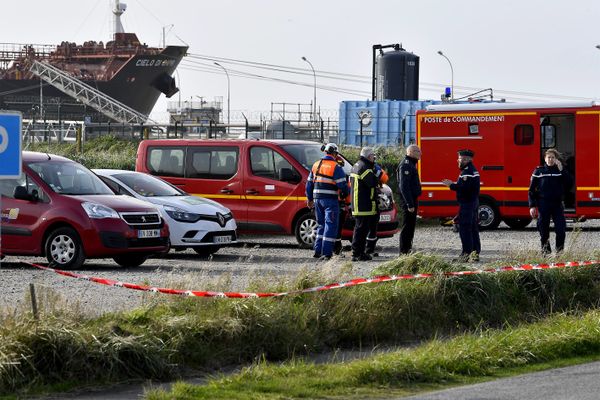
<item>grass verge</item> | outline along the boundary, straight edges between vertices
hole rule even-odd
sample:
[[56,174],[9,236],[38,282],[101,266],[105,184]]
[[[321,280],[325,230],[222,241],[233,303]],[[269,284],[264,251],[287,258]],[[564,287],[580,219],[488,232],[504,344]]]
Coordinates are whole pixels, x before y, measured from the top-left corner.
[[[147,306],[131,311],[104,315],[98,318],[86,317],[74,311],[40,303],[40,320],[34,320],[26,310],[0,316],[0,394],[24,393],[60,385],[81,385],[137,379],[169,379],[180,375],[187,368],[209,369],[244,364],[259,359],[278,361],[340,349],[364,348],[381,344],[399,345],[504,327],[535,321],[554,313],[577,312],[595,308],[600,297],[600,267],[587,267],[545,271],[513,272],[445,278],[442,272],[462,270],[466,266],[451,264],[437,257],[417,254],[394,260],[380,266],[373,274],[432,272],[436,277],[425,280],[392,282],[274,299],[233,300],[155,296]],[[347,264],[338,271],[302,272],[293,280],[272,284],[272,279],[261,277],[249,287],[247,291],[287,291],[347,279],[353,275]],[[213,285],[185,280],[171,282],[171,287],[188,289],[197,284],[208,290],[228,291],[230,285],[226,280]],[[595,258],[596,254],[587,254],[588,258]]]
[[303,398],[382,398],[413,394],[420,391],[437,389],[445,386],[478,382],[485,378],[498,377],[540,369],[588,361],[600,358],[600,311],[592,311],[584,314],[555,316],[533,324],[461,335],[450,340],[434,340],[412,349],[401,350],[353,362],[321,365],[299,361],[276,365],[263,362],[257,363],[236,375],[214,379],[202,386],[177,383],[170,392],[156,390],[146,393],[147,400],[219,399],[280,399]]

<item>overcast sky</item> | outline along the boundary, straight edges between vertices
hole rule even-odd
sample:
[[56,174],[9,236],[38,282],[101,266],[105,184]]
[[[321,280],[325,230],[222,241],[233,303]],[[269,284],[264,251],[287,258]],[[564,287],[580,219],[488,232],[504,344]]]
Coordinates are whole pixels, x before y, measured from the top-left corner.
[[[385,0],[310,0],[298,1],[276,0],[169,0],[127,0],[128,9],[121,19],[126,31],[136,33],[141,41],[153,46],[159,46],[164,25],[168,44],[188,43],[190,55],[179,67],[181,99],[226,97],[227,82],[222,70],[196,55],[214,59],[225,58],[297,69],[300,74],[282,73],[219,61],[231,72],[231,110],[254,111],[269,110],[272,102],[309,103],[313,97],[313,76],[309,65],[300,58],[305,55],[317,71],[317,103],[320,108],[336,110],[341,100],[364,100],[370,97],[371,58],[372,44],[402,43],[404,48],[420,56],[421,99],[438,99],[444,85],[450,85],[451,77],[449,63],[436,52],[441,49],[453,63],[455,93],[466,94],[478,88],[493,88],[499,97],[525,98],[529,96],[504,92],[532,93],[591,99],[600,96],[600,51],[594,47],[600,43],[600,0],[505,0],[501,2],[481,0],[433,0],[415,1]],[[70,0],[40,1],[22,0],[3,3],[2,42],[48,44],[58,44],[64,40],[80,43],[86,40],[106,41],[111,37],[111,0]],[[360,76],[351,78],[362,82],[326,79],[320,71]],[[296,82],[301,85],[238,76],[237,71]],[[162,96],[154,111],[161,112],[166,109],[166,99]],[[323,87],[335,87],[355,94],[328,91]]]

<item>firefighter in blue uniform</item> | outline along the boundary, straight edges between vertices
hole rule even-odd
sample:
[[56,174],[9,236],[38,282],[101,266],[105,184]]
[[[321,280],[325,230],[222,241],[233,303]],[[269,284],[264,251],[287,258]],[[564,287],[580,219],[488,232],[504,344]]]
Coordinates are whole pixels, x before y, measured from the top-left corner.
[[416,224],[418,208],[418,198],[421,194],[422,190],[417,168],[417,164],[421,156],[421,151],[419,147],[413,144],[407,147],[405,159],[401,162],[398,171],[398,182],[399,186],[402,223],[400,234],[400,254],[407,254],[412,250],[412,246]]
[[[355,224],[352,243],[352,261],[367,261],[372,259],[372,256],[366,253],[367,243],[367,239],[369,232],[376,232],[378,220],[378,215],[376,193],[376,188],[379,183],[378,179],[375,173],[375,155],[373,149],[369,147],[366,147],[361,150],[359,161],[353,166],[351,173],[351,206],[352,214],[355,219]],[[373,241],[373,251],[375,243]]]
[[532,218],[538,218],[537,223],[538,230],[540,234],[542,251],[544,255],[551,253],[551,248],[549,240],[550,218],[554,223],[556,238],[556,249],[557,253],[563,251],[566,234],[566,225],[563,202],[565,192],[572,186],[572,179],[570,175],[566,170],[559,159],[560,153],[555,149],[548,149],[545,153],[545,165],[537,167],[533,172],[530,183],[529,192],[529,200],[530,214]]
[[456,191],[457,200],[459,204],[458,225],[459,223],[459,233],[462,245],[462,251],[460,256],[457,261],[465,262],[470,261],[479,261],[479,254],[481,249],[478,220],[479,195],[480,191],[480,177],[479,173],[472,163],[472,159],[474,155],[473,151],[467,149],[458,151],[458,166],[461,171],[456,183],[448,179],[442,180],[442,183],[450,188],[451,190]]
[[315,208],[315,214],[318,226],[314,246],[314,253],[313,257],[326,260],[332,257],[334,246],[336,239],[338,227],[339,213],[339,199],[340,193],[344,198],[348,193],[348,188],[346,175],[343,169],[336,161],[336,157],[338,153],[338,147],[333,143],[328,143],[321,148],[326,154],[322,159],[314,163],[307,181],[306,188],[307,204],[309,208]]

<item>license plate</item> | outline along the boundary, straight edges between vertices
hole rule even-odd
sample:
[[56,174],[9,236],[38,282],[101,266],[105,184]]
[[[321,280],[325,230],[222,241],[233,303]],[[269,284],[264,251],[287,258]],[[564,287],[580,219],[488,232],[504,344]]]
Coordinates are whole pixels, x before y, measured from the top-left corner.
[[155,238],[160,237],[160,230],[156,229],[154,230],[138,230],[138,238]]
[[379,222],[390,222],[391,220],[391,215],[387,214],[380,214],[380,217]]
[[213,243],[217,243],[221,244],[226,243],[230,243],[231,241],[231,236],[215,236],[213,239]]

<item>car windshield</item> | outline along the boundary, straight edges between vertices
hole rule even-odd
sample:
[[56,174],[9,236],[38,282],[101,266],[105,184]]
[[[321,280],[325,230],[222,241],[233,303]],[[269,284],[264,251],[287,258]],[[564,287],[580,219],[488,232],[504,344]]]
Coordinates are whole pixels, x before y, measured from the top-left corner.
[[153,176],[141,173],[122,173],[113,175],[113,177],[119,181],[131,190],[144,197],[167,196],[183,196],[188,194],[174,187],[162,180]]
[[70,161],[59,161],[47,160],[49,161],[35,162],[28,163],[28,165],[54,192],[69,195],[99,195],[114,194],[108,186],[89,170],[80,164]]
[[[282,145],[283,148],[306,169],[310,170],[315,162],[322,158],[324,154],[321,150],[321,144],[317,143],[312,143],[308,144],[292,144]],[[352,166],[343,156],[344,160],[344,170],[346,175],[350,175]]]

